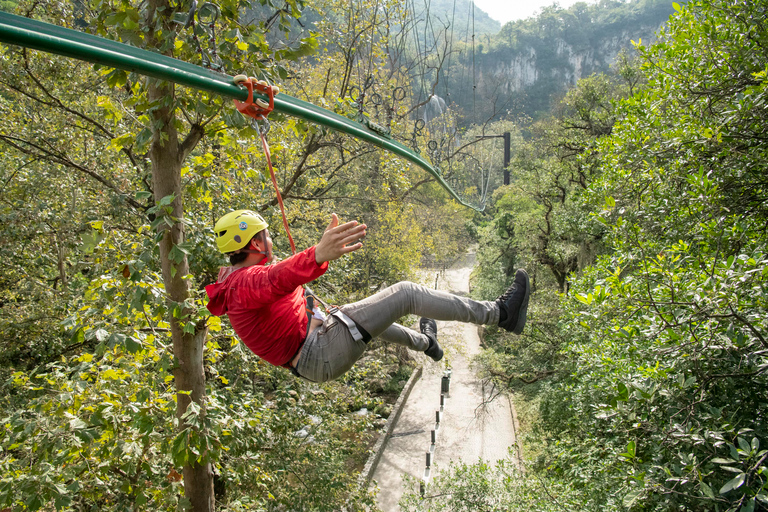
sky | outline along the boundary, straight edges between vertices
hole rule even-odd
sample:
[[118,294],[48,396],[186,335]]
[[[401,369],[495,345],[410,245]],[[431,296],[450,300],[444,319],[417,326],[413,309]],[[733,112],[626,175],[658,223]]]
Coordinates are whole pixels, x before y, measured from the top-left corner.
[[[503,24],[509,21],[528,18],[545,6],[553,5],[554,0],[474,0],[477,7],[488,13],[491,18],[500,22]],[[560,0],[556,2],[562,7],[566,8],[582,0]]]

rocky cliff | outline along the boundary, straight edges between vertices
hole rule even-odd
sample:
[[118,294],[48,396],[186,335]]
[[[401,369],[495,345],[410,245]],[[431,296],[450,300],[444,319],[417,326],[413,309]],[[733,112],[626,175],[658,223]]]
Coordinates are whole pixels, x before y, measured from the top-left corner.
[[632,41],[650,42],[662,27],[673,10],[672,3],[660,0],[603,0],[595,4],[578,3],[566,10],[555,6],[545,8],[539,16],[505,25],[497,35],[489,38],[473,50],[470,46],[459,47],[459,58],[443,73],[444,89],[449,104],[464,111],[472,122],[480,122],[488,117],[502,117],[510,113],[524,113],[534,116],[538,111],[546,110],[580,79],[595,73],[608,71],[620,52],[625,49],[634,52]]

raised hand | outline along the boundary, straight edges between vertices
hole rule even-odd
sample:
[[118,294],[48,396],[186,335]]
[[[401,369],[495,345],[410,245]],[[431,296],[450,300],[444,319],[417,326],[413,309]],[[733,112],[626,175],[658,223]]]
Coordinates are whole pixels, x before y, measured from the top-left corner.
[[[357,250],[361,248],[362,244],[359,240],[365,236],[367,226],[356,221],[352,221],[339,225],[339,220],[337,215],[333,212],[331,221],[324,233],[320,241],[315,247],[315,259],[319,265],[326,261],[332,261],[337,259],[343,255]],[[347,245],[354,242],[354,245]]]

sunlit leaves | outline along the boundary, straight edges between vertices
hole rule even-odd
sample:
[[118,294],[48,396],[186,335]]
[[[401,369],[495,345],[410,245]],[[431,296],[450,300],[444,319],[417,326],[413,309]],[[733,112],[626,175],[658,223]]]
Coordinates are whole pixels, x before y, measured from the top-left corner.
[[[765,460],[766,351],[768,269],[764,178],[766,162],[763,42],[766,28],[753,20],[765,18],[766,3],[723,2],[693,2],[680,6],[657,43],[641,48],[647,85],[634,85],[634,94],[615,106],[616,125],[590,147],[592,166],[581,200],[591,219],[599,221],[609,252],[574,276],[558,310],[550,306],[540,332],[527,332],[527,341],[502,347],[516,357],[496,357],[506,365],[488,366],[489,372],[504,369],[512,380],[522,358],[542,364],[532,357],[545,342],[560,343],[557,357],[549,356],[552,378],[536,396],[539,417],[529,443],[537,455],[532,467],[542,475],[559,474],[585,492],[584,510],[614,510],[607,502],[618,497],[623,506],[635,510],[683,509],[745,511],[759,509],[768,481]],[[539,184],[561,166],[542,160],[528,175]],[[521,199],[510,197],[505,204],[525,205]],[[578,102],[589,103],[588,88]],[[551,199],[540,193],[542,205]],[[530,206],[521,215],[536,212]]]

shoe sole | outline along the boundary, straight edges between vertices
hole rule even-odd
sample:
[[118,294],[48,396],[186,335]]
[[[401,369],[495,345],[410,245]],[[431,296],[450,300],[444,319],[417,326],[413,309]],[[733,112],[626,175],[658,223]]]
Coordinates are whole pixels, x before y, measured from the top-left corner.
[[434,356],[425,353],[425,355],[431,359],[435,362],[438,362],[443,359],[444,353],[441,348],[439,354],[440,355]]
[[515,328],[512,332],[518,335],[522,333],[526,323],[527,315],[527,310],[529,301],[530,291],[530,279],[527,273],[524,269],[518,270],[523,273],[525,277],[525,281],[526,291],[524,298],[519,311],[517,322]]

